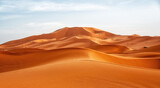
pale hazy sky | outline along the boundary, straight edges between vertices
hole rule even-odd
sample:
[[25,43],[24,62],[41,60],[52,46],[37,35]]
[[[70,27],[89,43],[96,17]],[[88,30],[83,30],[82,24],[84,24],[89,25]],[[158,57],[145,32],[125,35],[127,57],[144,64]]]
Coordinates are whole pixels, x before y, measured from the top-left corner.
[[136,34],[143,35],[160,36],[160,0],[0,0],[0,43],[3,43],[10,40],[22,38],[32,35],[33,35],[52,32],[56,30],[57,29],[68,26],[68,27],[79,26],[86,26],[98,28],[103,30],[117,34]]

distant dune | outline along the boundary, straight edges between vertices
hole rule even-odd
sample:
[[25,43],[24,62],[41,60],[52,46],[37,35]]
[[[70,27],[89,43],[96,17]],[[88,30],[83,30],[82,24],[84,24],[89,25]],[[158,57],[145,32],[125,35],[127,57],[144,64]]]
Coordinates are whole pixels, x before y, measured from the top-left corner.
[[[135,35],[117,35],[112,33],[106,32],[102,30],[94,28],[88,27],[76,27],[68,28],[70,27],[66,27],[53,32],[48,34],[36,35],[21,39],[17,40],[10,41],[0,45],[0,48],[2,49],[6,49],[25,48],[30,48],[49,49],[56,49],[66,47],[70,47],[68,48],[75,47],[84,47],[82,48],[88,47],[91,45],[95,46],[100,45],[109,45],[113,44],[116,45],[120,45],[125,46],[132,49],[140,49],[144,47],[149,47],[157,45],[160,45],[160,37],[141,36]],[[64,46],[65,45],[67,46]]]
[[147,47],[137,50],[134,50],[127,52],[129,54],[120,54],[123,56],[138,57],[139,58],[147,58],[158,59],[159,61],[160,57],[160,45],[155,45],[157,46]]
[[160,45],[156,45],[156,46],[149,47],[145,47],[141,49],[133,51],[134,52],[160,52]]
[[17,40],[10,41],[0,45],[0,87],[3,88],[160,88],[160,36],[153,37],[149,36],[131,35],[118,35],[104,31],[99,29],[88,27],[66,27],[53,32],[48,34],[36,35],[21,39]]

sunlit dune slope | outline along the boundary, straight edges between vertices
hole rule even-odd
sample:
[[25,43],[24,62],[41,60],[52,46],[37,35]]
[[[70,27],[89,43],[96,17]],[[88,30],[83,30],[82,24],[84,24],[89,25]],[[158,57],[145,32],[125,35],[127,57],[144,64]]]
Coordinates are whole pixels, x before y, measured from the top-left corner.
[[[57,62],[53,61],[49,63],[30,68],[23,69],[15,71],[0,73],[0,86],[3,88],[159,88],[160,84],[160,80],[159,82],[160,76],[160,71],[155,69],[144,69],[128,67],[99,61],[83,59],[79,60],[76,60],[77,56],[76,55],[68,60],[66,59],[62,59],[58,61]],[[72,59],[75,58],[75,60]],[[62,57],[65,55],[61,56]]]
[[129,35],[117,35],[112,33],[106,32],[102,30],[90,27],[66,27],[47,34],[37,35],[17,40],[10,41],[0,45],[0,88],[160,88],[160,51],[160,37],[158,36],[153,37],[149,36]]
[[146,58],[151,59],[158,59],[156,60],[160,59],[160,53],[158,52],[139,52],[137,53],[133,53],[123,54],[119,54],[120,56],[129,57],[133,57],[136,58],[134,57],[139,58],[144,59],[142,58],[148,59]]
[[76,27],[70,28],[67,27],[60,29],[52,33],[39,35],[33,36],[32,36],[25,38],[17,40],[10,41],[6,43],[2,44],[7,47],[11,47],[26,43],[34,40],[41,39],[41,40],[43,39],[42,43],[43,42],[46,42],[51,40],[52,39],[61,40],[67,38],[65,39],[75,36],[80,36],[78,35],[89,36],[94,37],[102,39],[109,38],[115,36],[114,34],[100,30],[95,28],[87,27]]
[[[41,51],[33,53],[23,54],[21,52],[13,53],[12,51],[12,54],[4,53],[6,54],[0,54],[0,70],[1,72],[6,71],[14,70],[23,68],[30,67],[42,64],[49,63],[56,61],[69,60],[91,60],[104,62],[117,64],[129,66],[141,67],[154,68],[159,68],[160,63],[158,59],[141,59],[125,58],[124,56],[124,58],[116,56],[108,55],[104,53],[99,52],[94,50],[89,49],[75,48],[67,48],[65,49],[61,49],[45,51]],[[23,50],[22,51],[23,53]],[[20,56],[19,54],[20,53]]]

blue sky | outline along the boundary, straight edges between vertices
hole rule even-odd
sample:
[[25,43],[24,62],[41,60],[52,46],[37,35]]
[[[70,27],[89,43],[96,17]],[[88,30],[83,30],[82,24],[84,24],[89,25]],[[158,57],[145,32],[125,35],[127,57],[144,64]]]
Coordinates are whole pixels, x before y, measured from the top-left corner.
[[135,34],[144,35],[159,36],[160,34],[160,0],[0,0],[0,43],[3,43],[7,41],[26,37],[31,35],[35,35],[39,34],[52,32],[58,29],[63,27],[86,26],[98,28],[103,30],[117,34],[126,34],[124,35]]

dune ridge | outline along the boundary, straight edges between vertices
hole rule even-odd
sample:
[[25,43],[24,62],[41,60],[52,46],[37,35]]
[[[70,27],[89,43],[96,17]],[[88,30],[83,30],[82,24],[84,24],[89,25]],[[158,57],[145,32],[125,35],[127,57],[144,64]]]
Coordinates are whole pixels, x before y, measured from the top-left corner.
[[[125,46],[132,49],[140,49],[144,47],[149,47],[157,45],[160,45],[160,37],[158,36],[153,37],[151,36],[147,36],[131,35],[118,35],[111,33],[98,29],[90,27],[64,27],[66,28],[59,29],[51,33],[39,35],[36,35],[32,36],[17,40],[10,41],[0,45],[0,49],[4,49],[9,50],[7,49],[25,48],[33,48],[46,49],[48,50],[61,48],[63,48],[58,46],[63,46],[67,43],[69,44],[74,44],[68,48],[74,47],[74,45],[78,45],[75,47],[81,47],[86,48],[88,44],[92,44],[90,42],[82,41],[82,39],[89,41],[94,41],[93,44],[93,46],[95,42],[100,45],[109,45],[113,44],[116,45],[120,45]],[[76,38],[75,41],[71,42],[68,40],[73,38]],[[83,44],[77,44],[77,43],[79,41]]]
[[[12,60],[15,62],[19,62],[15,64],[10,63],[11,67],[15,66],[13,71],[6,72],[2,72],[5,67],[5,71],[9,66],[6,65],[7,61],[10,61],[8,60],[6,61],[4,66],[3,69],[1,67],[0,79],[0,83],[1,87],[6,88],[12,87],[13,88],[26,88],[30,87],[35,88],[45,88],[43,87],[52,88],[82,88],[80,87],[87,88],[91,88],[95,87],[108,88],[113,87],[111,88],[116,88],[120,87],[125,88],[159,88],[160,84],[160,80],[154,80],[160,78],[160,71],[156,69],[151,69],[137,68],[135,67],[122,65],[124,61],[116,57],[95,51],[96,50],[84,49],[77,49],[73,48],[75,49],[59,49],[58,52],[50,51],[45,51],[43,55],[48,54],[45,58],[41,56],[39,56],[43,54],[35,53],[33,54],[38,54],[39,58],[34,58],[34,62],[28,58],[22,63],[17,60]],[[154,60],[146,61],[142,59],[143,64],[141,63],[142,66],[158,67],[159,63],[158,62],[156,66]],[[19,67],[20,66],[24,67],[27,62],[29,65],[28,60],[30,63],[30,61],[35,64],[40,62],[42,63],[35,66],[34,66],[17,70],[15,68]],[[113,64],[108,62],[116,60],[120,63],[118,64]],[[47,58],[49,62],[45,63],[42,61]],[[134,61],[133,63],[130,63],[130,65],[134,65]],[[102,58],[100,57],[105,57],[104,56],[108,58]],[[143,62],[147,62],[149,64],[147,64]],[[58,54],[59,51],[60,57]],[[78,53],[79,54],[74,54],[74,53]],[[139,60],[136,62],[139,63]],[[53,52],[55,53],[53,56]],[[29,55],[31,54],[27,54],[25,55]],[[127,62],[125,61],[125,63],[129,63]]]
[[[24,50],[22,49],[17,52],[15,49],[15,53],[12,49],[12,51],[8,51],[2,54],[0,54],[1,60],[0,58],[0,62],[1,68],[0,66],[0,71],[8,71],[18,69],[35,66],[39,64],[42,64],[46,62],[46,63],[52,61],[72,59],[75,60],[81,59],[88,60],[92,60],[106,62],[123,65],[131,66],[142,67],[151,68],[155,68],[159,69],[160,65],[159,65],[160,63],[158,59],[138,59],[140,58],[135,59],[115,56],[109,55],[104,53],[89,49],[81,48],[63,48],[65,49],[47,50],[48,51],[40,50],[33,53],[24,52],[27,50],[25,48]],[[32,50],[34,49],[29,49]],[[34,56],[34,61],[33,59]]]
[[59,29],[51,33],[39,35],[32,36],[21,39],[10,41],[0,45],[0,87],[3,88],[160,88],[160,36],[142,36],[134,34],[135,35],[119,35],[111,33],[98,29],[90,27],[64,27],[66,28]]

